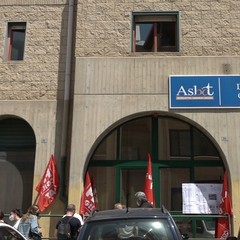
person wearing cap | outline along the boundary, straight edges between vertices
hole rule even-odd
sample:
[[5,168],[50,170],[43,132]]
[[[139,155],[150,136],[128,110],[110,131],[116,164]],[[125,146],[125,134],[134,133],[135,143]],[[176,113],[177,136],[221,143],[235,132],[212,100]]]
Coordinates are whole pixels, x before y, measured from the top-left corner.
[[146,196],[144,192],[139,191],[139,193],[138,191],[135,195],[136,199],[136,203],[139,208],[153,208],[153,205],[149,202],[148,201]]
[[18,229],[18,226],[21,220],[22,215],[23,215],[21,210],[19,209],[12,209],[9,216],[9,220],[14,222],[13,228],[14,227],[16,229]]

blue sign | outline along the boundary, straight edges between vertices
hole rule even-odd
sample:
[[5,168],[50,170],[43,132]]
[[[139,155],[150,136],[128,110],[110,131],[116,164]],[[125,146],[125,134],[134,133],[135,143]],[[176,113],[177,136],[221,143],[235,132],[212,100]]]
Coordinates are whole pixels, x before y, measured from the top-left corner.
[[240,75],[212,75],[190,76],[178,76],[173,75],[169,77],[169,101],[170,109],[179,108],[183,109],[186,108],[240,108]]

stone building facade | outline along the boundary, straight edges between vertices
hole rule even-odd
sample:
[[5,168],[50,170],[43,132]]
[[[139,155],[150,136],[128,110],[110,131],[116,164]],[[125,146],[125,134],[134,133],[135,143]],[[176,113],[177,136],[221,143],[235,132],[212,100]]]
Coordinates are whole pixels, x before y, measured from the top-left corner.
[[[6,162],[16,167],[11,167],[9,171],[3,169],[8,169],[5,165],[1,165],[1,170],[6,172],[4,182],[1,186],[2,196],[6,196],[1,201],[1,207],[7,215],[12,208],[22,208],[24,212],[34,201],[37,195],[35,188],[43,173],[51,154],[55,154],[56,159],[60,158],[62,123],[65,73],[66,65],[66,55],[68,16],[68,1],[13,1],[1,1],[0,6],[1,25],[0,30],[1,39],[0,48],[2,53],[0,63],[1,72],[0,76],[1,80],[0,107],[2,128],[9,132],[5,135],[2,131],[1,156],[2,164]],[[10,40],[10,26],[20,24],[25,24],[25,35],[24,60],[9,60],[8,56]],[[18,181],[15,185],[8,186],[7,181],[10,185],[9,175],[16,173],[20,172],[22,181]],[[50,218],[45,218],[42,228],[45,237],[54,233],[49,230],[50,222]],[[31,142],[28,141],[26,129],[31,133]],[[9,194],[9,187],[14,189]],[[22,30],[16,29],[16,34]],[[57,163],[60,170],[60,160]],[[62,213],[63,209],[56,212]],[[63,205],[60,200],[61,209]],[[8,142],[8,138],[13,139]],[[2,124],[6,121],[6,125]]]
[[[41,177],[51,154],[55,155],[61,178],[60,196],[45,214],[61,214],[67,202],[74,203],[79,207],[85,174],[90,165],[97,147],[114,128],[136,117],[152,115],[172,117],[185,121],[203,131],[217,147],[229,176],[229,185],[233,206],[232,229],[234,234],[237,234],[240,221],[239,208],[240,171],[239,164],[240,154],[238,150],[240,145],[239,126],[239,107],[227,108],[169,109],[169,76],[174,75],[196,76],[211,75],[218,75],[222,76],[239,75],[240,63],[240,39],[239,16],[240,4],[238,0],[146,0],[142,1],[134,0],[39,0],[2,0],[0,4],[0,35],[2,39],[0,46],[2,53],[0,61],[1,70],[0,99],[0,120],[15,119],[28,124],[36,140],[32,142],[33,156],[27,152],[34,164],[26,173],[32,178],[31,191],[21,191],[29,195],[27,203],[33,202],[37,195],[35,188]],[[140,52],[134,51],[134,27],[136,16],[159,16],[163,13],[169,15],[176,14],[177,29],[177,51]],[[24,22],[25,32],[24,59],[14,62],[8,58],[11,25]],[[13,150],[9,150],[3,143],[1,147],[2,161],[18,161],[16,154],[18,144],[9,143]],[[56,218],[41,218],[44,236],[52,236]],[[6,212],[16,206],[6,205]],[[8,135],[14,137],[15,133],[9,130]],[[7,193],[6,185],[0,187]],[[6,124],[12,130],[14,125]],[[7,139],[2,136],[2,142]]]
[[[183,1],[174,0],[164,1],[153,0],[153,1],[134,1],[78,1],[78,7],[81,11],[77,18],[77,31],[81,32],[80,36],[76,36],[76,56],[80,57],[87,56],[109,56],[113,57],[122,56],[136,56],[131,51],[131,13],[135,11],[137,12],[158,11],[179,11],[180,15],[180,42],[181,46],[179,52],[171,55],[178,56],[239,56],[239,36],[238,19],[239,1],[202,1],[198,2],[189,0]],[[169,55],[169,53],[160,55]]]

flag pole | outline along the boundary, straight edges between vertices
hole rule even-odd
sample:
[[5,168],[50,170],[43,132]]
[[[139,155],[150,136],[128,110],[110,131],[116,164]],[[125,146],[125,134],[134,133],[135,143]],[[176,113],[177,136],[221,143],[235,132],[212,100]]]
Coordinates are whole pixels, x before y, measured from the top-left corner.
[[231,237],[232,231],[231,221],[230,214],[227,214],[227,216],[229,224],[229,233]]
[[36,205],[36,203],[39,197],[40,193],[37,193],[37,194],[33,203],[33,205]]

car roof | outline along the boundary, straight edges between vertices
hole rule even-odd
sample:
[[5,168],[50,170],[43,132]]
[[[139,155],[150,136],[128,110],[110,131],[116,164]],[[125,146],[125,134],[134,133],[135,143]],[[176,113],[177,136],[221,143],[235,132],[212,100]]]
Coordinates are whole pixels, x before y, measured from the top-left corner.
[[12,229],[12,226],[4,222],[0,222],[0,226],[10,226]]
[[0,229],[2,227],[6,227],[10,228],[19,233],[22,237],[22,238],[27,240],[19,231],[12,226],[4,222],[0,222]]
[[110,210],[96,211],[91,214],[87,219],[86,222],[97,221],[103,220],[126,219],[137,219],[135,218],[142,219],[149,219],[166,218],[170,217],[170,215],[168,211],[162,208],[127,208],[125,209],[116,209]]

